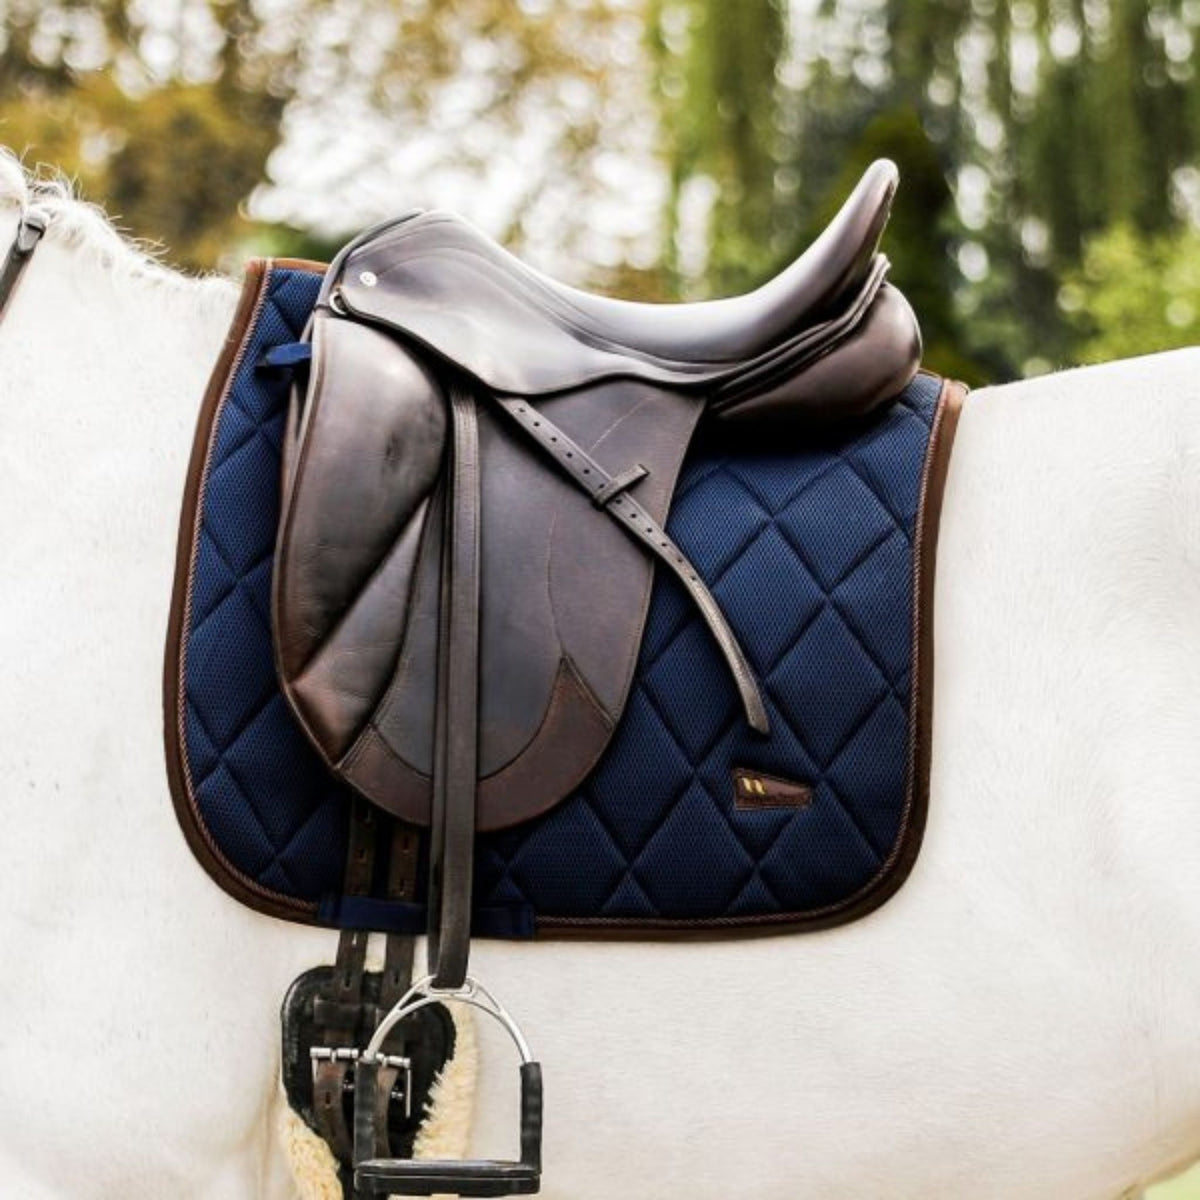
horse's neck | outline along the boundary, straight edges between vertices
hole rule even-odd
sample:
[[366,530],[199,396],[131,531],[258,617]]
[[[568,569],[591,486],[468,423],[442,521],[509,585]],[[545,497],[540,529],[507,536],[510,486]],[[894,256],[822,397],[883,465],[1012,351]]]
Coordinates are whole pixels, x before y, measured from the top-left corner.
[[[0,324],[0,539],[6,562],[0,585],[0,727],[16,732],[0,744],[0,777],[43,797],[30,811],[29,832],[37,837],[42,819],[82,830],[78,809],[104,804],[105,820],[86,822],[96,837],[112,831],[114,791],[130,787],[120,805],[168,810],[164,791],[147,787],[145,764],[153,761],[161,725],[158,691],[180,498],[198,405],[237,298],[234,284],[146,279],[106,265],[93,250],[59,244],[51,234],[37,250]],[[0,239],[8,244],[14,220],[0,222]],[[140,779],[124,778],[137,759]]]
[[[62,246],[51,233],[36,252],[0,325],[0,402],[9,434],[0,453],[15,454],[34,470],[29,450],[50,439],[64,456],[53,473],[89,465],[115,449],[130,464],[157,448],[152,444],[161,433],[174,442],[174,432],[193,419],[206,376],[227,327],[236,297],[236,286],[227,280],[190,280],[164,272],[136,273],[124,265],[114,267],[88,246]],[[12,215],[0,221],[0,243],[7,246],[16,222]],[[21,436],[13,439],[14,423]]]

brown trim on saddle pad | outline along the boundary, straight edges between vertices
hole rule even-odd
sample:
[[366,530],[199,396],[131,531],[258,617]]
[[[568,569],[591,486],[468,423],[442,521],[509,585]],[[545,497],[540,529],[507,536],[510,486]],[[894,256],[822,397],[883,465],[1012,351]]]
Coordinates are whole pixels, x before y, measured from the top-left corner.
[[254,259],[247,264],[241,294],[231,326],[212,373],[199,413],[182,506],[164,671],[164,717],[168,781],[178,822],[195,857],[217,884],[237,901],[268,915],[305,923],[317,923],[317,905],[284,896],[265,888],[233,866],[214,843],[198,812],[187,755],[185,731],[186,711],[184,684],[193,575],[199,541],[200,507],[220,414],[242,360],[245,347],[264,302],[274,265],[323,273],[323,265],[302,261]]
[[910,703],[908,784],[901,832],[882,867],[864,887],[841,902],[800,915],[783,913],[764,916],[681,920],[646,920],[538,917],[538,936],[619,939],[664,936],[687,937],[811,931],[849,923],[874,911],[897,892],[913,869],[922,841],[928,812],[932,740],[934,657],[934,597],[939,528],[952,448],[967,387],[955,381],[943,380],[922,474],[916,542],[913,555],[914,587],[913,626],[913,689]]
[[310,272],[314,274],[324,275],[328,268],[328,264],[304,258],[279,257],[268,260],[272,269],[284,269]]

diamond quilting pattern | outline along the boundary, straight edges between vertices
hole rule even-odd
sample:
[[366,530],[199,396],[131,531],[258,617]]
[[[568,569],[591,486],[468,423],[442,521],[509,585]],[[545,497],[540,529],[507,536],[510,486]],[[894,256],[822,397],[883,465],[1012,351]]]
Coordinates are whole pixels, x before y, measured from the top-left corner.
[[287,380],[258,368],[266,349],[297,338],[310,314],[321,278],[309,272],[274,271],[264,303],[219,416],[205,482],[200,533],[195,558],[186,659],[186,748],[194,798],[211,838],[231,865],[247,878],[286,897],[314,902],[322,895],[340,890],[346,839],[346,795],[317,760],[278,689],[271,646],[270,603],[271,566],[278,512],[280,430],[287,401]]
[[[913,545],[921,477],[938,396],[938,381],[920,375],[887,412],[850,436],[767,453],[726,453],[711,445],[693,454],[680,481],[667,527],[716,594],[763,682],[773,728],[766,740],[745,729],[731,683],[702,623],[671,578],[658,577],[627,707],[606,755],[580,790],[537,821],[480,838],[476,877],[478,909],[524,908],[542,919],[600,918],[611,922],[732,921],[808,914],[845,899],[872,881],[901,836],[906,802],[912,667]],[[270,631],[271,565],[278,509],[280,431],[287,402],[287,380],[258,367],[266,349],[298,338],[316,297],[319,275],[277,268],[214,431],[195,558],[186,664],[186,751],[194,796],[210,836],[234,869],[269,891],[313,906],[341,889],[348,794],[322,764],[295,722],[275,680]],[[810,783],[813,803],[797,810],[738,809],[731,786],[734,766]]]
[[[764,682],[774,731],[766,742],[744,729],[733,689],[700,621],[671,579],[658,578],[629,703],[603,763],[576,796],[530,827],[481,838],[477,903],[488,904],[513,852],[521,856],[525,900],[541,915],[638,921],[735,918],[809,912],[839,902],[871,882],[902,831],[907,791],[913,607],[913,545],[922,471],[937,401],[938,383],[922,375],[881,419],[847,442],[813,451],[727,456],[711,449],[688,462],[667,527],[712,587]],[[567,844],[597,816],[618,833],[625,869],[602,903],[581,904],[573,880],[552,881],[549,871]],[[735,807],[730,775],[737,765],[808,782],[815,788],[811,808],[796,811],[742,811]]]

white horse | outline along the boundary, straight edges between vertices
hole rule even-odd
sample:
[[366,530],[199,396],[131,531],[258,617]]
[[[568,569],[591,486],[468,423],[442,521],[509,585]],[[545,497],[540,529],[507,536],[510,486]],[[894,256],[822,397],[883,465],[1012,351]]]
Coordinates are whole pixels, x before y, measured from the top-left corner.
[[[928,834],[912,879],[875,915],[832,932],[696,944],[477,943],[473,966],[522,1021],[547,1074],[546,1200],[1046,1200],[1113,1200],[1200,1156],[1200,351],[1190,350],[976,392],[966,403],[954,454],[940,541],[934,760]],[[277,1020],[281,995],[297,973],[332,956],[335,936],[256,916],[219,891],[192,859],[174,819],[163,766],[160,679],[180,498],[198,404],[237,298],[229,280],[191,281],[148,263],[83,206],[50,191],[57,218],[0,327],[0,1025],[0,1194],[20,1200],[272,1200],[297,1194],[281,1144]],[[516,1072],[502,1034],[482,1026],[473,1153],[513,1152]],[[0,161],[0,245],[10,242],[28,184],[13,160]]]

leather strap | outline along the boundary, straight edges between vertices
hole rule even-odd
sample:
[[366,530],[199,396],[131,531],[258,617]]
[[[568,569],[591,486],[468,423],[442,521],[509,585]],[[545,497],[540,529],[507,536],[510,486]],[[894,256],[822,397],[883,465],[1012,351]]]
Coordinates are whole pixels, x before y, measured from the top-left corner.
[[[343,930],[340,936],[333,972],[327,990],[314,1001],[314,1016],[320,1028],[323,1046],[334,1050],[353,1048],[362,1003],[364,971],[369,932],[360,930]],[[346,1122],[343,1095],[350,1082],[353,1062],[337,1058],[320,1060],[315,1064],[313,1096],[315,1120],[320,1134],[340,1161],[350,1163],[353,1155],[352,1131]],[[375,813],[365,799],[355,795],[351,807],[344,889],[348,894],[365,895],[369,893],[375,854],[376,830]]]
[[478,416],[475,397],[456,383],[449,390],[451,437],[443,511],[438,677],[435,719],[431,819],[428,957],[435,988],[458,989],[465,980],[469,954],[477,779],[480,591],[480,486]]
[[[392,933],[386,939],[384,971],[381,981],[379,1003],[373,1024],[375,1028],[408,990],[411,984],[416,940],[411,936]],[[388,871],[387,895],[390,900],[411,900],[415,898],[416,890],[419,835],[414,828],[396,820],[393,824]],[[399,1148],[388,1143],[388,1112],[399,1069],[389,1065],[381,1065],[378,1077],[375,1126],[380,1144],[375,1152],[384,1156],[399,1155]],[[403,1022],[394,1032],[394,1042],[403,1043]],[[402,1047],[385,1043],[385,1053],[402,1053]],[[413,1082],[411,1071],[405,1085],[411,1089]]]
[[[387,892],[389,900],[408,901],[415,899],[416,893],[419,835],[417,829],[394,819],[390,849]],[[398,1002],[411,985],[414,958],[415,940],[412,936],[393,933],[386,938],[384,973],[381,982],[379,1019]]]
[[578,487],[674,573],[695,604],[723,654],[737,688],[750,727],[765,736],[770,730],[769,720],[755,674],[717,602],[688,559],[651,515],[627,490],[647,473],[635,466],[614,477],[552,421],[522,398],[495,396],[500,409],[513,419]]
[[49,224],[50,216],[38,208],[31,208],[22,213],[14,240],[10,246],[0,269],[0,316],[2,316],[21,277]]

